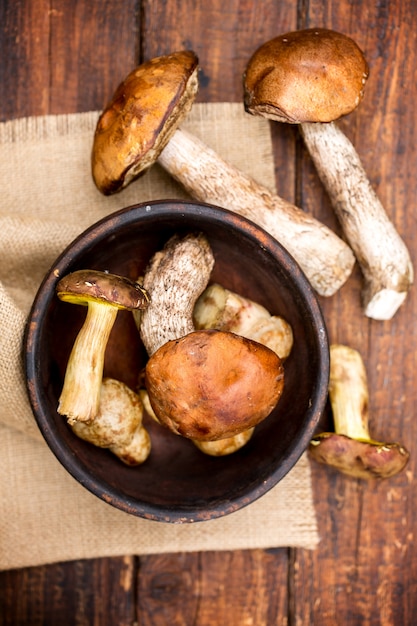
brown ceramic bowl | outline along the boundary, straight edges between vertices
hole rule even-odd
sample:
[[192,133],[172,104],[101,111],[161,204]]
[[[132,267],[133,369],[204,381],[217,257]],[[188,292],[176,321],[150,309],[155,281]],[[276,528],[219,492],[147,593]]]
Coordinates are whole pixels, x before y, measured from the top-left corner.
[[[324,321],[316,298],[309,283],[292,257],[271,237],[252,223],[230,212],[210,206],[176,201],[162,201],[129,207],[105,218],[88,229],[73,242],[54,263],[38,291],[28,320],[25,349],[28,394],[39,428],[53,453],[72,476],[98,497],[124,511],[147,519],[178,523],[212,519],[231,513],[259,498],[280,481],[294,465],[308,445],[326,404],[329,367],[328,340]],[[215,257],[213,280],[266,306],[271,313],[283,315],[292,325],[295,339],[293,350],[285,365],[285,390],[274,412],[257,427],[251,441],[239,451],[227,457],[210,457],[198,450],[192,442],[170,432],[150,420],[147,424],[152,438],[152,450],[147,462],[135,468],[127,467],[107,450],[98,448],[76,437],[56,410],[70,351],[85,314],[85,308],[62,302],[55,295],[55,286],[59,277],[78,269],[93,268],[120,274],[136,279],[144,269],[152,254],[161,247],[174,232],[203,231],[210,241]],[[146,355],[130,313],[120,312],[107,349],[104,375],[120,379],[135,389]]]

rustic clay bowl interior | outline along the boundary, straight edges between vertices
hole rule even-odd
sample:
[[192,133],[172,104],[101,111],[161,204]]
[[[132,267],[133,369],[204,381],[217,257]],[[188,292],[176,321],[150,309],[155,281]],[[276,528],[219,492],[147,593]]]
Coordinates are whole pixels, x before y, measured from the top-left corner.
[[[199,204],[165,201],[129,207],[105,218],[78,237],[55,262],[40,288],[33,305],[25,339],[25,348],[28,394],[40,429],[51,450],[75,479],[100,498],[122,510],[149,519],[170,522],[184,522],[206,520],[230,513],[252,502],[277,484],[293,466],[306,448],[325,407],[329,366],[327,337],[324,322],[316,299],[308,282],[294,261],[278,243],[251,223],[230,212]],[[174,232],[202,231],[207,235],[215,256],[215,265],[212,280],[261,303],[273,313],[282,315],[292,324],[295,340],[292,353],[285,365],[285,389],[281,400],[272,414],[257,428],[251,441],[240,451],[230,456],[216,458],[204,455],[190,441],[169,432],[145,417],[152,439],[152,453],[144,465],[134,468],[127,467],[108,451],[98,448],[77,438],[56,410],[70,350],[86,313],[86,308],[62,302],[55,296],[55,285],[60,277],[77,269],[94,268],[137,278],[143,271],[152,254],[163,245]],[[124,312],[119,314],[108,345],[104,374],[122,380],[135,389],[139,374],[147,359],[130,313]]]

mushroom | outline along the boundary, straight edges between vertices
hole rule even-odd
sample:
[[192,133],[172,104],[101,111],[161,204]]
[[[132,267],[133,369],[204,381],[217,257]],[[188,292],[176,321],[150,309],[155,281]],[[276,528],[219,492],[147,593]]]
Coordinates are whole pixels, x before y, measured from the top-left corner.
[[335,31],[318,28],[287,33],[266,42],[250,58],[244,76],[244,105],[248,113],[279,121],[300,124],[301,133],[322,182],[328,193],[347,240],[354,252],[364,275],[363,303],[365,315],[378,320],[391,319],[405,299],[413,278],[413,269],[408,250],[387,214],[370,183],[354,146],[334,122],[355,109],[362,99],[369,71],[365,56],[352,39]]
[[[195,303],[208,284],[214,263],[210,245],[202,233],[174,236],[153,256],[143,278],[143,287],[149,291],[151,303],[145,311],[133,314],[145,347],[150,357],[145,370],[145,382],[150,404],[150,413],[155,419],[175,432],[191,439],[198,445],[200,440],[227,439],[253,427],[253,422],[265,417],[272,411],[282,391],[283,375],[281,360],[271,349],[232,333],[209,330],[195,331],[193,317]],[[250,438],[252,432],[242,437],[218,445],[225,451],[234,451]]]
[[203,330],[192,332],[181,338],[167,342],[150,357],[145,369],[145,381],[150,401],[157,418],[173,432],[193,440],[214,441],[234,436],[255,426],[269,415],[276,405],[283,391],[284,373],[281,361],[276,353],[261,344],[232,333],[215,330]]
[[[234,453],[248,443],[252,436],[256,428],[252,427],[236,435],[213,441],[207,441],[193,440],[193,442],[199,450],[208,455],[213,456],[225,456]],[[141,387],[138,393],[143,405],[145,411],[153,420],[159,424],[161,424],[153,409],[149,399],[149,395],[145,387]]]
[[285,319],[280,316],[270,314],[268,310],[260,304],[231,291],[214,282],[205,289],[195,304],[193,317],[196,329],[214,329],[232,332],[266,345],[280,356],[282,361],[290,355],[293,343],[293,335],[291,326]]
[[109,336],[115,322],[118,310],[123,309],[132,310],[145,308],[149,303],[149,295],[139,284],[124,277],[96,270],[78,270],[63,277],[56,286],[57,295],[63,301],[87,306],[87,315],[74,343],[67,365],[63,387],[59,400],[58,413],[66,416],[70,425],[76,421],[88,422],[94,419],[99,410],[101,382],[102,382],[105,352]]
[[127,465],[132,466],[141,464],[148,458],[151,448],[151,441],[149,435],[142,422],[143,416],[143,406],[139,396],[122,382],[111,378],[103,378],[101,385],[99,410],[93,421],[87,423],[78,421],[72,424],[72,429],[77,436],[99,447],[107,448]]
[[368,403],[369,399],[366,371],[362,358],[359,352],[345,345],[333,344],[330,348],[330,365],[329,396],[333,413],[335,432],[326,432],[313,437],[309,447],[310,455],[317,461],[331,466],[344,473],[357,478],[369,479],[374,478],[388,478],[400,472],[407,464],[410,453],[399,443],[383,443],[370,438],[368,423],[369,419]]
[[258,224],[278,240],[295,258],[317,292],[325,296],[333,295],[345,282],[350,275],[355,261],[352,251],[333,231],[298,208],[275,195],[222,159],[201,141],[178,128],[190,108],[198,90],[198,57],[191,51],[185,50],[152,59],[133,70],[120,85],[99,118],[94,137],[92,152],[92,175],[97,188],[105,195],[119,191],[144,172],[156,161],[184,186],[191,196],[198,200],[234,211]]

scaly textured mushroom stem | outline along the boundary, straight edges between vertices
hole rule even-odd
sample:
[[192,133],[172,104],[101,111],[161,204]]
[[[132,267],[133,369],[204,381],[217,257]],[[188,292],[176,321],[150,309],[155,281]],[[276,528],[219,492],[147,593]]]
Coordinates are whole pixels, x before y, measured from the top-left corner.
[[222,159],[212,150],[197,138],[181,130],[177,130],[158,158],[158,162],[197,200],[220,206],[233,211],[249,219],[260,226],[279,241],[292,255],[297,261],[316,291],[323,296],[331,296],[344,284],[351,273],[354,263],[354,255],[348,246],[327,227],[298,208],[274,194]]
[[74,343],[67,366],[63,387],[59,401],[58,413],[67,417],[69,423],[72,424],[76,421],[88,422],[93,419],[99,410],[101,387],[106,346],[117,315],[117,308],[103,303],[89,302],[86,319]]
[[150,295],[151,301],[147,309],[142,313],[133,312],[145,347],[150,357],[161,346],[171,340],[180,338],[194,331],[193,316],[193,311],[196,300],[208,283],[214,263],[214,258],[208,242],[204,235],[198,234],[181,238],[175,235],[168,241],[164,249],[154,255],[145,273],[143,285]]
[[328,193],[341,225],[362,269],[365,280],[363,299],[365,313],[368,317],[380,320],[390,320],[405,299],[410,286],[413,281],[413,269],[408,250],[386,213],[368,179],[355,148],[335,123],[302,123],[301,128],[303,137],[319,176]]
[[366,370],[361,355],[355,350],[345,345],[333,344],[330,348],[330,362],[329,395],[332,408],[335,429],[336,433],[348,436],[353,439],[370,439],[368,425],[369,416],[368,412],[369,398]]

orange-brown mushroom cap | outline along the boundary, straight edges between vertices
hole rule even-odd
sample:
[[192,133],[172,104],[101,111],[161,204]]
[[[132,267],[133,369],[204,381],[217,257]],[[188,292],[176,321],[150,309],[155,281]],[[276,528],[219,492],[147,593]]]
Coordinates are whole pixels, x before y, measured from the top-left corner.
[[191,107],[198,90],[198,59],[193,51],[184,50],[150,60],[137,67],[123,80],[99,118],[95,132],[92,153],[92,176],[97,187],[105,196],[117,192],[143,173],[154,163],[176,129]]
[[145,381],[152,407],[159,421],[174,432],[188,438],[203,441],[212,441],[233,436],[256,425],[271,413],[282,394],[284,383],[284,373],[281,361],[275,353],[265,346],[232,333],[214,330],[202,330],[193,332],[177,340],[167,342],[152,355],[146,366]]
[[286,33],[263,44],[252,56],[248,63],[244,76],[244,96],[245,108],[247,112],[280,121],[293,123],[333,121],[351,112],[357,107],[363,96],[364,86],[369,73],[367,62],[361,50],[351,38],[335,31],[321,28],[314,28]]

